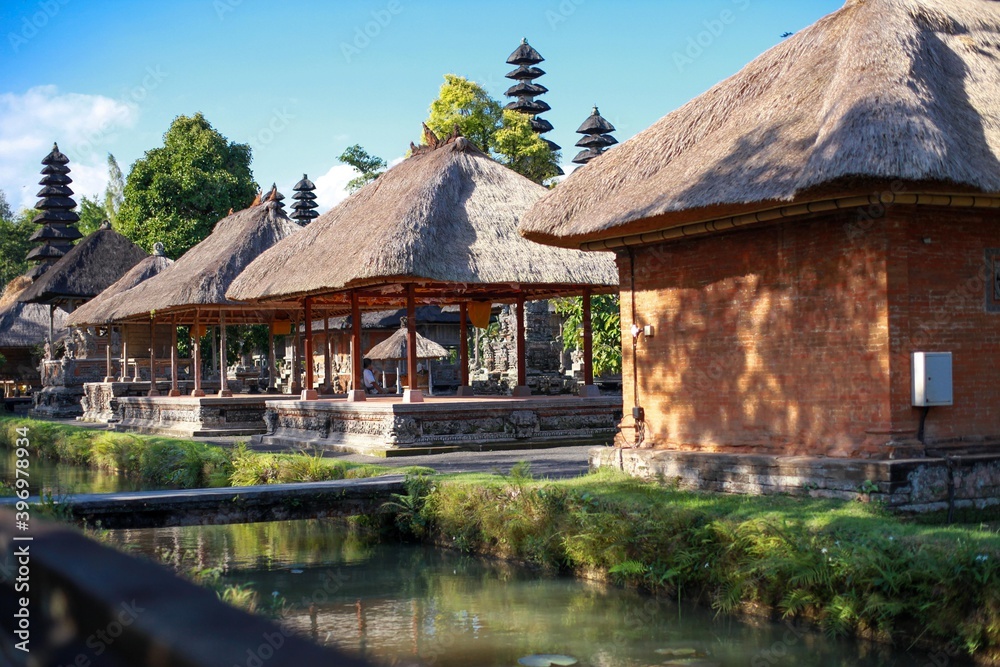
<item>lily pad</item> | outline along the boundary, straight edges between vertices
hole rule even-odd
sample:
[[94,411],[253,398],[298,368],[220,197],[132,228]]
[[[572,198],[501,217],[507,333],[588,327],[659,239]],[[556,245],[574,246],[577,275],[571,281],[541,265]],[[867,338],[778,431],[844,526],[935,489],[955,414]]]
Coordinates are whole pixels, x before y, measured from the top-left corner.
[[557,654],[536,654],[522,657],[517,662],[525,667],[550,667],[554,665],[560,667],[568,667],[577,663],[577,659],[570,656]]

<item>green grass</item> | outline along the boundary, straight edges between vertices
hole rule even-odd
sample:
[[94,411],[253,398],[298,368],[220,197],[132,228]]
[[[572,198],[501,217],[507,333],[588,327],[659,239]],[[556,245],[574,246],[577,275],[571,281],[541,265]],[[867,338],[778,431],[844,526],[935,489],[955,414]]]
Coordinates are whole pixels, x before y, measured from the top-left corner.
[[0,447],[13,450],[18,436],[16,429],[27,427],[29,434],[30,446],[36,455],[55,461],[113,471],[153,486],[185,488],[240,486],[275,483],[288,483],[377,476],[387,474],[413,474],[428,471],[416,467],[397,469],[368,464],[349,463],[307,454],[274,454],[253,452],[243,444],[231,449],[190,440],[112,432],[29,419],[0,417]]
[[967,653],[994,657],[1000,644],[1000,535],[980,525],[944,526],[904,520],[866,503],[777,496],[755,497],[684,492],[605,471],[566,481],[535,481],[523,470],[509,476],[464,475],[410,480],[410,493],[387,504],[401,530],[414,537],[473,552],[530,563],[550,569],[602,577],[680,599],[692,599],[711,604],[720,614],[750,611],[808,620],[832,635],[854,634],[888,640],[918,639],[941,647],[955,640]]

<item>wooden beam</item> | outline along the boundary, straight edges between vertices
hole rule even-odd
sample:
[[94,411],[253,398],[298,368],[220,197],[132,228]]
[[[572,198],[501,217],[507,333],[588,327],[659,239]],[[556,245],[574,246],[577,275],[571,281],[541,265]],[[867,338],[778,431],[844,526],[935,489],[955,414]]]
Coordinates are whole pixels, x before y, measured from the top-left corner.
[[220,331],[219,355],[220,389],[218,393],[218,397],[232,397],[232,391],[228,389],[227,380],[228,363],[227,360],[227,348],[226,315],[224,310],[220,315],[220,323],[219,327]]
[[361,339],[361,313],[357,292],[351,292],[351,321],[352,325],[351,348],[351,360],[352,368],[351,385],[352,389],[348,394],[348,401],[362,401],[366,400],[364,385],[363,386]]
[[332,376],[331,340],[329,324],[329,312],[324,311],[323,319],[324,327],[324,349],[323,353],[324,361],[324,371],[325,385],[332,394],[334,388],[334,384]]
[[194,369],[194,386],[190,396],[197,397],[202,397],[206,395],[202,388],[201,351],[199,329],[199,314],[196,310],[194,324],[191,330],[192,338],[193,361]]
[[171,321],[171,388],[168,395],[172,397],[176,397],[180,396],[178,381],[179,368],[178,367],[178,348],[177,325],[175,321]]
[[469,356],[468,333],[468,303],[464,301],[459,304],[460,330],[459,365],[460,367],[460,385],[457,390],[457,395],[462,396],[471,396],[473,394],[469,379]]
[[150,346],[149,350],[150,356],[150,389],[147,395],[151,397],[160,395],[156,386],[156,359],[155,346],[156,340],[155,315],[151,315],[150,320]]
[[311,297],[306,297],[304,301],[305,337],[305,383],[301,395],[302,400],[317,400],[318,394],[314,387],[314,359],[313,352],[312,301]]

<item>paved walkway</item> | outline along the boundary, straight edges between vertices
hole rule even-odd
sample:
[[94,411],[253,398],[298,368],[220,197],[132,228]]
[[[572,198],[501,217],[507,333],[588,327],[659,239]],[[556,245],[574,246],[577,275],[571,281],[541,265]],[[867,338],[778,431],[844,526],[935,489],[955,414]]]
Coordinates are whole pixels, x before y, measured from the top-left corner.
[[[355,463],[371,463],[390,467],[425,466],[442,473],[475,472],[490,472],[506,473],[518,462],[525,461],[530,464],[532,474],[537,477],[560,478],[575,477],[588,472],[588,453],[592,445],[564,446],[550,448],[479,452],[464,451],[420,456],[403,456],[384,458],[333,452],[327,452],[325,456]],[[229,447],[234,445],[236,438],[216,438],[194,437],[193,440]],[[48,420],[63,424],[104,430],[103,426],[67,420]]]

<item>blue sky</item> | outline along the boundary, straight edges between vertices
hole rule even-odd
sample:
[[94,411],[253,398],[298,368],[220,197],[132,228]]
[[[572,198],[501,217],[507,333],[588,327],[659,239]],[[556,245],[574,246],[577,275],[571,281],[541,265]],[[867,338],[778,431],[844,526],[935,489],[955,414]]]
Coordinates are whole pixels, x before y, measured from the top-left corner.
[[265,187],[275,180],[286,195],[304,171],[317,182],[323,210],[340,199],[351,172],[335,158],[354,142],[387,160],[398,160],[420,135],[420,125],[447,72],[477,80],[499,99],[508,85],[506,58],[524,36],[545,57],[543,82],[552,111],[544,115],[556,128],[546,136],[562,146],[566,164],[575,154],[576,129],[596,102],[623,141],[726,77],[781,40],[781,33],[797,31],[842,6],[841,0],[707,0],[692,1],[508,0],[504,2],[424,2],[409,0],[272,2],[265,0],[172,0],[168,2],[128,2],[113,0],[4,0],[0,8],[0,187],[14,206],[34,204],[41,159],[56,140],[71,160],[76,192],[88,195],[104,189],[106,153],[112,152],[125,170],[148,149],[158,146],[173,117],[200,111],[228,139],[252,144],[254,176]]

